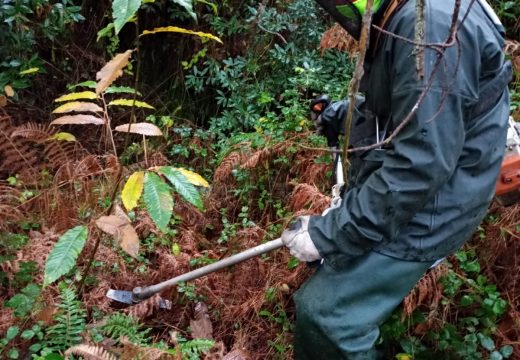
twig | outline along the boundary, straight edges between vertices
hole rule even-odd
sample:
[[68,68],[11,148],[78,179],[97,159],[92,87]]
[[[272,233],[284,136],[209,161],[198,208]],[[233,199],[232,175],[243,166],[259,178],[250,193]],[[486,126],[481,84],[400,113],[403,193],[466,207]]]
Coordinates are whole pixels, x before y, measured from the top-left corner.
[[349,165],[348,156],[348,149],[350,145],[350,140],[351,128],[355,104],[356,102],[356,96],[359,89],[361,80],[364,74],[364,64],[369,42],[370,29],[372,21],[372,12],[373,0],[368,0],[366,6],[365,12],[363,16],[363,24],[360,36],[359,47],[355,71],[352,79],[349,85],[349,95],[350,93],[349,105],[344,122],[345,126],[345,134],[343,148],[343,162],[344,174],[347,174]]
[[[415,42],[418,44],[425,42],[425,30],[426,26],[425,21],[425,0],[416,0],[416,13],[415,36]],[[416,58],[416,69],[418,77],[421,81],[424,77],[424,64],[425,58],[424,56],[425,48],[416,44],[414,51]]]

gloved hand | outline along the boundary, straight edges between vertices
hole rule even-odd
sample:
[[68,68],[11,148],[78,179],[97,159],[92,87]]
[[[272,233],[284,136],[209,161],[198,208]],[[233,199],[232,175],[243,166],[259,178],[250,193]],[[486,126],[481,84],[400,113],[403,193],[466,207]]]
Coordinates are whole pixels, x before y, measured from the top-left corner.
[[283,232],[281,237],[282,241],[287,248],[289,248],[291,254],[301,261],[308,262],[313,262],[322,258],[310,237],[308,230],[309,216],[303,216],[298,218],[294,224]]
[[325,136],[327,139],[329,146],[337,146],[339,143],[339,135],[344,133],[343,128],[343,124],[345,117],[347,106],[347,101],[330,102],[330,98],[326,95],[321,95],[311,101],[311,116],[318,134]]

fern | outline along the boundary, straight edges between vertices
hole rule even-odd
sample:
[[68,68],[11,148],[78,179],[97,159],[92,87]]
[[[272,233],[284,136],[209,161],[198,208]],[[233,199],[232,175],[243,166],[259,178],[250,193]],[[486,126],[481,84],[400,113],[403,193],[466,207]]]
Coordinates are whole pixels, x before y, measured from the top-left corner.
[[132,343],[138,345],[146,345],[151,342],[147,335],[151,329],[142,329],[137,319],[120,313],[115,313],[108,318],[106,323],[101,330],[107,336],[117,341],[119,341],[121,337],[125,337]]
[[70,288],[62,288],[60,295],[61,302],[58,306],[59,312],[54,316],[55,324],[46,330],[46,337],[45,344],[47,348],[56,351],[63,351],[73,346],[81,343],[83,339],[81,335],[86,329],[86,312],[82,307],[81,302],[76,299],[76,295],[74,290]]
[[84,360],[117,360],[116,356],[111,354],[100,346],[95,346],[86,344],[82,344],[69,348],[65,353],[66,359],[70,359],[70,355],[77,355],[81,356]]
[[200,360],[200,354],[209,351],[213,347],[215,343],[213,340],[203,339],[199,339],[187,340],[181,337],[178,337],[178,346],[184,360]]

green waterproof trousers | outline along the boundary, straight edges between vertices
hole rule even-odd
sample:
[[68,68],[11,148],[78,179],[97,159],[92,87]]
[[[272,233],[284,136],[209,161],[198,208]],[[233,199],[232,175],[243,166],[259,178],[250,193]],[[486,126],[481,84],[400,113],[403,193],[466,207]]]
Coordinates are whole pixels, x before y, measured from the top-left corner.
[[360,360],[372,360],[379,359],[375,346],[379,336],[379,325],[390,316],[393,311],[432,264],[432,262],[422,262],[404,261],[374,252],[370,252],[362,256],[352,260],[341,266],[332,267],[326,262],[321,265],[317,271],[294,295],[296,305],[295,360],[333,360],[337,359]]

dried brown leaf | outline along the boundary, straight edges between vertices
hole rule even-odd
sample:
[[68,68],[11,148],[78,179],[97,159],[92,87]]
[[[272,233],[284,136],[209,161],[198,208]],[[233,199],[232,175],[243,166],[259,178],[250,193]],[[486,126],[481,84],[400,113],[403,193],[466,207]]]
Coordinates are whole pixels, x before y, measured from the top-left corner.
[[54,120],[49,124],[54,125],[83,125],[88,124],[101,125],[105,124],[105,120],[92,115],[81,114],[77,115],[72,115],[64,116]]
[[129,223],[121,218],[114,215],[108,216],[103,216],[96,220],[96,226],[106,233],[110,235],[116,236],[120,229]]
[[3,95],[0,95],[0,108],[7,106],[7,97]]
[[113,215],[108,216],[103,216],[96,220],[96,225],[103,231],[111,235],[115,238],[122,249],[132,257],[137,257],[139,249],[139,238],[135,230],[129,222],[124,218]]
[[126,52],[118,54],[101,69],[96,75],[96,80],[98,80],[96,87],[96,94],[99,95],[104,91],[119,77],[123,74],[122,70],[128,63],[133,50],[127,50]]
[[150,136],[162,136],[163,134],[161,130],[155,125],[150,123],[137,123],[133,124],[124,124],[116,127],[115,130],[119,132],[132,133],[136,133],[141,135]]
[[195,319],[190,320],[190,326],[192,330],[192,337],[200,339],[213,339],[213,327],[210,319],[208,307],[204,302],[198,302],[195,307]]

